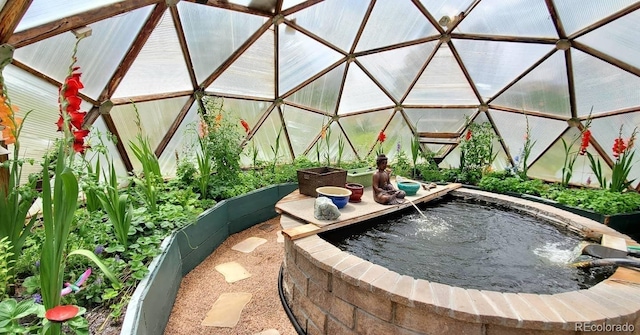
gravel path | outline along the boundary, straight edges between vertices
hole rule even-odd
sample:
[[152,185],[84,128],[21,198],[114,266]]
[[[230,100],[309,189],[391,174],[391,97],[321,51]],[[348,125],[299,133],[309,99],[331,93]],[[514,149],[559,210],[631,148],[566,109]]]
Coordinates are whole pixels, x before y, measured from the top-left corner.
[[[256,225],[242,232],[232,235],[199,265],[183,278],[169,321],[165,330],[165,335],[231,334],[238,335],[246,334],[251,335],[275,328],[281,335],[297,335],[283,308],[279,298],[277,283],[280,267],[284,256],[283,243],[277,243],[277,233],[280,229],[279,217]],[[220,295],[229,292],[250,292],[253,296],[243,310],[238,323],[234,328],[225,328],[201,326],[202,321]],[[233,283],[227,283],[222,274],[215,270],[216,265],[232,261],[239,262],[252,276]],[[260,245],[252,252],[248,254],[230,249],[235,245],[249,237],[259,237],[267,239],[267,243]]]

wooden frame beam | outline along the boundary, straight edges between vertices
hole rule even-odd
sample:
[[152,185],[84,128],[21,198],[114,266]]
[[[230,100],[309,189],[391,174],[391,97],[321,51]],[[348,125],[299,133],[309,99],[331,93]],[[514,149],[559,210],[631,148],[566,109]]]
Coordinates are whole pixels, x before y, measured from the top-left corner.
[[9,40],[28,9],[32,2],[32,0],[8,0],[0,12],[0,45],[8,42],[13,45]]

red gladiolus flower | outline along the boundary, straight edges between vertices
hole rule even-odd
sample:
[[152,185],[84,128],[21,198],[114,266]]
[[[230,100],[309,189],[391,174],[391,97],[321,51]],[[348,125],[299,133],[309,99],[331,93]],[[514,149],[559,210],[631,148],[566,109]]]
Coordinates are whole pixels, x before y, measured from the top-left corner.
[[241,119],[240,122],[241,124],[244,128],[246,133],[249,133],[250,128],[248,123],[245,120]]
[[472,135],[472,134],[471,130],[467,130],[466,137],[465,135],[465,140],[469,141],[471,139]]
[[82,101],[79,97],[75,96],[66,96],[65,99],[67,103],[66,110],[68,112],[76,112],[80,110],[81,101]]
[[616,138],[612,149],[614,158],[618,159],[620,155],[621,154],[625,151],[626,147],[626,146],[623,139],[621,138]]
[[72,305],[60,305],[46,311],[45,316],[49,321],[58,322],[63,322],[71,319],[75,317],[79,312],[79,307]]
[[83,130],[85,129],[81,130],[73,131],[74,140],[73,147],[74,151],[83,154],[88,147],[89,146],[85,146],[84,141],[85,137],[89,134],[89,130]]
[[381,143],[385,141],[386,137],[386,136],[383,131],[381,131],[378,136],[378,138],[377,138],[380,143],[381,141]]
[[590,141],[591,136],[591,132],[588,128],[583,134],[579,153],[580,155],[584,155],[585,154]]
[[87,112],[79,112],[75,111],[71,112],[70,110],[69,114],[71,119],[70,122],[75,128],[80,129],[82,128],[82,123],[83,125],[86,113]]
[[[85,88],[80,80],[80,77],[81,73],[75,73],[75,69],[73,73],[65,80],[64,96],[68,98],[68,97],[75,96],[77,95],[80,89]],[[78,69],[80,68],[75,68]]]

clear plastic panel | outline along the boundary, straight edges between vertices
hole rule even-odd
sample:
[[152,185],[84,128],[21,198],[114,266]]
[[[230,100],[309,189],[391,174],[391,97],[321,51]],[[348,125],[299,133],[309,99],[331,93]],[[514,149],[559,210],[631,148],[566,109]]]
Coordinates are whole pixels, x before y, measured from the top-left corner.
[[228,10],[181,1],[177,4],[186,40],[198,82],[202,82],[215,70],[254,33],[260,27],[266,22],[266,18]]
[[272,30],[268,30],[247,50],[218,78],[207,89],[207,91],[247,96],[252,96],[273,99],[275,94],[274,39],[274,34]]
[[455,40],[454,43],[457,51],[478,90],[484,99],[488,99],[496,94],[500,90],[531,66],[543,56],[555,48],[555,45],[547,45],[526,43],[491,41],[459,40]]
[[199,119],[198,112],[198,103],[193,103],[183,121],[175,131],[173,137],[171,138],[164,151],[159,158],[159,163],[163,176],[175,176],[179,160],[193,160],[195,163],[195,153],[200,150],[197,144],[198,139],[197,131],[197,127]]
[[436,29],[411,1],[405,0],[401,1],[395,0],[377,0],[362,34],[357,44],[356,51],[363,51],[385,46],[418,39],[433,35],[440,35]]
[[284,0],[282,6],[282,10],[285,10],[292,7],[297,5],[306,1],[307,0]]
[[163,138],[181,110],[184,106],[188,98],[184,97],[139,103],[135,105],[131,104],[116,106],[111,110],[110,114],[118,131],[123,144],[127,152],[135,170],[141,170],[141,165],[130,148],[130,142],[135,140],[138,131],[135,121],[135,108],[137,108],[140,117],[143,136],[147,136],[152,150],[155,150],[158,145]]
[[302,88],[295,93],[285,99],[285,101],[289,101],[331,114],[335,111],[340,88],[344,74],[345,64],[340,65],[321,77]]
[[248,123],[250,130],[253,130],[259,120],[262,116],[270,107],[273,103],[262,101],[251,101],[227,98],[223,102],[223,109],[233,116],[243,120]]
[[442,44],[440,48],[425,70],[422,74],[404,102],[404,104],[421,104],[444,105],[479,104],[479,102],[460,67],[453,56],[447,44]]
[[229,0],[228,2],[255,9],[263,11],[274,12],[276,6],[277,0]]
[[356,150],[359,157],[364,159],[374,144],[376,143],[379,133],[391,116],[393,111],[391,110],[384,110],[384,111],[368,113],[359,115],[341,117],[339,121]]
[[294,20],[296,24],[308,30],[314,34],[326,40],[330,43],[340,48],[346,52],[350,50],[365,13],[369,4],[369,0],[351,0],[347,1],[339,0],[326,0],[288,16],[287,19]]
[[[457,15],[466,11],[474,0],[420,0],[420,1],[430,14],[438,21],[445,16],[449,17],[449,19],[453,19]],[[447,30],[445,25],[443,28]]]
[[565,31],[568,36],[579,30],[586,27],[591,24],[637,2],[636,0],[618,0],[596,1],[570,0],[565,0],[561,1],[553,1]]
[[[528,175],[531,177],[560,182],[562,181],[562,170],[566,155],[562,142],[559,138],[549,149],[546,153],[542,156],[530,167]],[[591,186],[598,183],[590,168],[587,155],[577,155],[573,168],[570,183],[586,185],[589,179]],[[574,128],[570,128],[569,130],[563,137],[568,146],[577,138],[579,138],[570,150],[570,159],[578,151],[580,144],[580,133],[578,129]],[[610,170],[606,164],[603,164],[603,169],[610,180]],[[591,146],[586,150],[594,156],[598,156]]]
[[399,101],[405,93],[411,83],[412,83],[425,61],[433,51],[437,42],[430,42],[421,44],[360,57],[357,60]]
[[[140,9],[91,24],[92,34],[79,43],[77,56],[78,60],[77,65],[81,67],[83,87],[81,92],[95,99],[100,95],[131,45],[153,6],[149,6]],[[71,55],[77,38],[69,32],[54,36],[33,44],[17,49],[14,54],[15,59],[44,74],[61,82],[67,77]]]
[[526,116],[522,114],[512,113],[494,110],[490,110],[490,114],[511,155],[514,160],[518,160],[522,164],[524,159],[523,152],[526,134],[527,122],[528,121],[530,130],[529,134],[531,142],[533,144],[526,165],[530,165],[547,147],[551,145],[566,128],[568,124],[564,121],[556,120],[532,116]]
[[640,78],[594,57],[572,48],[571,52],[573,63],[574,78],[578,116],[587,116],[593,107],[593,114],[632,107],[640,105],[640,96],[638,93],[638,87],[640,87]]
[[167,10],[145,44],[134,62],[115,91],[113,96],[117,98],[180,91],[193,89],[176,31],[169,10]]
[[640,31],[640,11],[635,11],[587,34],[577,39],[578,41],[623,61],[635,67],[640,67],[640,57],[636,56],[640,53],[640,36],[637,31]]
[[549,19],[549,11],[543,0],[512,0],[510,1],[480,1],[478,5],[462,20],[455,30],[458,33],[466,33],[511,36],[546,37],[558,38],[558,36],[552,20]]
[[327,116],[302,110],[296,107],[284,105],[284,116],[290,140],[296,157],[304,155],[305,150],[309,147],[311,143],[320,132],[323,125],[329,122],[330,118]]
[[477,109],[435,109],[405,108],[404,111],[408,117],[413,126],[417,126],[417,132],[457,132],[464,127],[466,118],[474,114]]
[[[413,134],[408,127],[406,122],[400,113],[395,113],[391,121],[385,130],[386,139],[382,146],[385,154],[391,160],[395,159],[401,151],[405,156],[409,161],[411,158],[411,143],[413,138]],[[403,176],[407,178],[411,176]],[[392,170],[393,166],[391,166]]]
[[283,24],[279,25],[279,70],[279,95],[283,94],[342,58],[343,56],[335,51],[299,32]]
[[392,106],[396,104],[368,77],[356,63],[352,63],[349,67],[342,95],[338,109],[338,114],[342,115],[363,110]]
[[278,113],[277,109],[273,109],[265,121],[251,140],[245,147],[241,158],[244,165],[251,165],[251,159],[247,157],[247,155],[254,144],[258,152],[258,160],[272,164],[273,164],[275,155],[272,149],[276,147],[276,139],[282,128],[279,144],[277,164],[287,163],[292,161],[291,155],[280,117]]
[[[338,123],[332,122],[326,134],[324,139],[320,138],[314,144],[306,156],[308,158],[312,161],[322,165],[337,165],[339,153],[339,141],[341,138],[344,143],[344,147],[342,155],[340,159],[341,164],[347,161],[352,161],[356,160],[356,156],[346,140],[346,136],[342,131]],[[327,152],[329,152],[329,163],[327,163]],[[327,146],[327,141],[328,143],[328,149]]]
[[17,27],[16,31],[21,31],[76,14],[108,5],[124,1],[122,0],[94,0],[90,1],[84,0],[71,0],[63,1],[41,0],[33,0],[28,10]]
[[538,66],[491,102],[492,105],[497,105],[504,106],[521,110],[539,112],[562,116],[571,116],[567,74],[564,53],[562,52],[556,52],[548,59]]
[[119,181],[122,182],[126,180],[128,176],[128,173],[124,164],[118,152],[116,145],[111,141],[109,139],[107,135],[109,131],[102,117],[98,117],[92,125],[90,135],[86,140],[87,144],[92,147],[100,143],[101,140],[106,149],[106,155],[97,152],[93,150],[87,151],[86,159],[95,167],[97,160],[100,159],[100,165],[102,168],[101,180],[107,180],[110,174],[110,167],[108,162],[112,161],[114,165],[115,171]]

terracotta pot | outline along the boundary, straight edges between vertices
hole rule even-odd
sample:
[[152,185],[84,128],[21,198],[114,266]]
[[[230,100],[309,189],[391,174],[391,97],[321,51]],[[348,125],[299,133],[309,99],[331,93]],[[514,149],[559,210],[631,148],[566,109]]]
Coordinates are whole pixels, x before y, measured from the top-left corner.
[[349,199],[349,202],[356,203],[361,201],[361,198],[363,194],[364,188],[365,187],[361,184],[355,183],[346,183],[345,188],[349,189],[352,193]]

